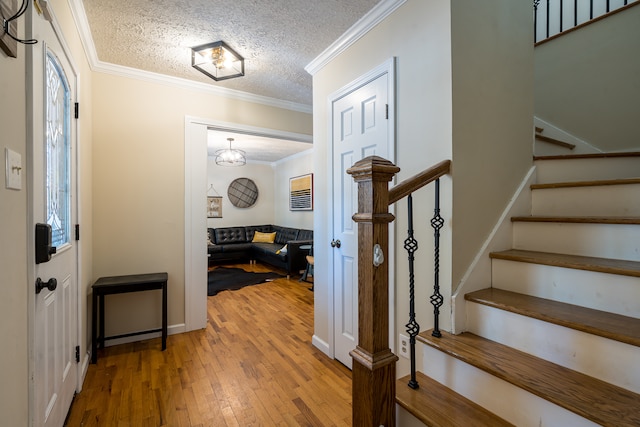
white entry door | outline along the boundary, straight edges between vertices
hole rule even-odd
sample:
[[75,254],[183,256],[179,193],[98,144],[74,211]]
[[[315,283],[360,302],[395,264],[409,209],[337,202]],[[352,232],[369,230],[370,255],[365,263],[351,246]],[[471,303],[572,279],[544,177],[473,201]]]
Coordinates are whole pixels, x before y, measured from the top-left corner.
[[349,352],[356,347],[358,335],[358,237],[357,225],[352,219],[353,214],[357,212],[357,186],[350,175],[345,172],[355,163],[368,156],[375,155],[389,159],[392,145],[389,135],[388,104],[388,83],[389,75],[385,73],[333,102],[333,204],[333,242],[334,328],[334,354],[336,359],[351,368],[352,362]]
[[31,163],[32,182],[31,207],[33,220],[31,226],[35,229],[37,223],[50,224],[52,231],[52,245],[57,248],[49,261],[35,264],[34,275],[47,285],[37,293],[35,284],[30,292],[34,309],[31,332],[33,387],[34,402],[31,413],[33,426],[62,426],[76,389],[78,374],[76,358],[76,347],[78,343],[77,266],[77,244],[74,233],[77,211],[76,158],[76,128],[74,116],[74,106],[76,87],[76,77],[51,25],[39,17],[34,18],[32,36],[40,41],[31,47],[32,66],[28,76],[28,113],[31,117],[32,154]]

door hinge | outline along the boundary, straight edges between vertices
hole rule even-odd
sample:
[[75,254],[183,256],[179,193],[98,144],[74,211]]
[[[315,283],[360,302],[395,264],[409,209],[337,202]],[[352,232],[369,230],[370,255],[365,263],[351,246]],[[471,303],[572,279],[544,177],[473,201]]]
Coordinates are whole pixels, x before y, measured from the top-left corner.
[[76,346],[75,349],[75,355],[76,363],[79,363],[80,361],[80,346]]
[[79,104],[77,101],[74,105],[74,118],[77,119],[79,118]]
[[75,224],[75,240],[78,241],[80,240],[80,228],[79,224]]
[[389,104],[386,104],[385,115],[385,119],[389,120]]

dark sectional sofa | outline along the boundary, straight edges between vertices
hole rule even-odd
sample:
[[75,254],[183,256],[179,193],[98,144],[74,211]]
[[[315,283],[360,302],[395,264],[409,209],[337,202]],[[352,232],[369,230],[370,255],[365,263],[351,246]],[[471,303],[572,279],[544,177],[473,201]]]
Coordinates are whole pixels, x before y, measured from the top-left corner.
[[[291,228],[274,225],[260,225],[256,226],[247,226],[212,228],[208,228],[208,250],[209,264],[228,262],[238,262],[248,260],[257,260],[284,270],[289,274],[296,274],[306,268],[306,257],[309,253],[309,249],[301,249],[301,246],[308,246],[313,244],[313,230]],[[256,231],[264,233],[276,233],[274,243],[264,243],[252,242]],[[281,251],[286,244],[287,251]]]

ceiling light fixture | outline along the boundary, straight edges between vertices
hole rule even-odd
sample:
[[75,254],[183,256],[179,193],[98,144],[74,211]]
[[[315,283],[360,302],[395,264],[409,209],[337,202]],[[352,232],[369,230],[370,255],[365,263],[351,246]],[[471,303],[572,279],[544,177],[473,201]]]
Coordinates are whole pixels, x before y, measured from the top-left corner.
[[217,165],[224,166],[241,166],[246,164],[246,159],[244,150],[234,149],[231,148],[231,144],[234,139],[232,138],[226,138],[229,142],[229,149],[220,149],[215,152],[215,161]]
[[224,80],[242,76],[244,76],[244,58],[237,53],[221,40],[216,42],[210,43],[194,47],[192,47],[192,66],[198,70],[216,81]]

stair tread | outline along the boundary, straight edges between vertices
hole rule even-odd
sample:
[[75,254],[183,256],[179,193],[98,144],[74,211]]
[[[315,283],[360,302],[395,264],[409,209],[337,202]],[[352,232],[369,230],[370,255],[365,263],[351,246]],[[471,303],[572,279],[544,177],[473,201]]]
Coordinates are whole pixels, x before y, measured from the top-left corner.
[[569,304],[504,290],[495,288],[489,288],[464,295],[466,300],[497,308],[588,333],[636,346],[640,346],[640,319]]
[[574,144],[563,141],[537,133],[535,136],[536,139],[542,141],[554,144],[562,147],[567,148],[572,150],[575,149],[576,145]]
[[511,249],[506,251],[490,253],[491,259],[498,259],[530,263],[597,272],[630,276],[636,277],[640,277],[640,262],[624,260],[583,256],[542,252]]
[[621,185],[640,184],[640,178],[624,178],[620,179],[599,180],[587,181],[581,181],[559,182],[553,183],[533,184],[529,187],[533,190],[540,189],[570,188],[580,187],[602,186]]
[[582,223],[605,224],[640,224],[640,217],[617,217],[613,216],[609,217],[599,216],[518,216],[510,218],[512,222],[529,222],[552,223]]
[[624,427],[640,425],[640,395],[589,376],[552,363],[520,351],[470,333],[463,333],[459,335],[452,335],[442,331],[442,338],[431,337],[431,331],[424,331],[417,337],[420,341],[529,392],[601,425]]
[[460,395],[451,389],[420,372],[416,372],[416,378],[420,386],[416,391],[407,386],[410,376],[396,380],[396,402],[429,427],[449,426],[478,427],[485,426],[489,427],[514,426],[481,406]]
[[612,158],[627,157],[640,157],[640,152],[636,151],[631,152],[626,152],[604,153],[573,154],[559,155],[538,156],[534,156],[534,160],[559,160],[582,159]]

